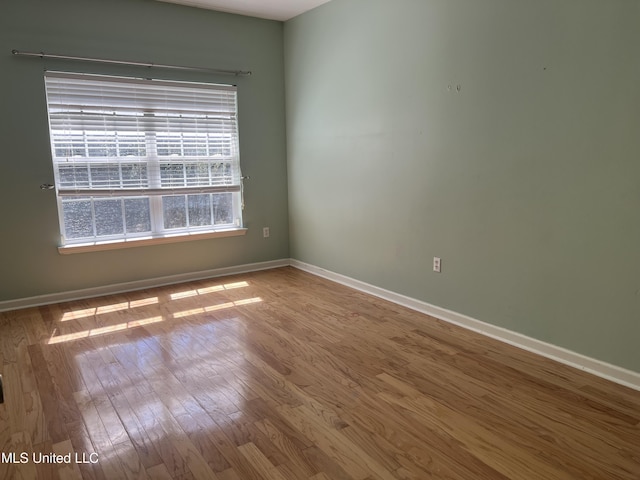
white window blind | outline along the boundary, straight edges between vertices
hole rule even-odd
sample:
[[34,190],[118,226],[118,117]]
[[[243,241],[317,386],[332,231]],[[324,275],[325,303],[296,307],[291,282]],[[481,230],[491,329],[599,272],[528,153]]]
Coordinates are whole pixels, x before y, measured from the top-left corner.
[[234,86],[202,84],[48,72],[45,77],[53,161],[61,224],[63,244],[83,243],[89,241],[126,239],[138,236],[160,236],[237,227],[241,226],[241,176],[239,158],[237,116],[237,92]]

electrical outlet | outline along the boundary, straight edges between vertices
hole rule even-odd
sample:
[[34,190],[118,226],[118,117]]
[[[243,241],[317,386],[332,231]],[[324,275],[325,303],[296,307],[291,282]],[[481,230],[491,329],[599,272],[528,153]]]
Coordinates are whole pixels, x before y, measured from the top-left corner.
[[439,273],[441,272],[441,258],[439,257],[433,257],[433,271]]
[[270,231],[269,227],[263,227],[263,238],[268,238],[270,235]]

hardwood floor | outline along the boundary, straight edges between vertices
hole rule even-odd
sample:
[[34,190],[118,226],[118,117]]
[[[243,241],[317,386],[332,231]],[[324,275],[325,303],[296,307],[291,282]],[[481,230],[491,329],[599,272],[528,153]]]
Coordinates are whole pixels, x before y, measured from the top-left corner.
[[[484,479],[640,479],[640,393],[440,321],[291,268],[279,269],[0,314],[0,363],[4,386],[4,403],[0,405],[1,479],[110,479],[123,478],[247,480]],[[34,463],[38,460],[71,453],[62,463]],[[9,463],[11,452],[19,462],[25,452],[26,463]]]

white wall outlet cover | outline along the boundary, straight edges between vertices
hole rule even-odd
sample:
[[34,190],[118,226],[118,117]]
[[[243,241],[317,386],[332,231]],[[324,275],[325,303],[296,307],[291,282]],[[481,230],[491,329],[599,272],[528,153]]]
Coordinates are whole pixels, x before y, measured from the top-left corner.
[[433,257],[433,271],[438,273],[441,272],[441,258],[439,257]]

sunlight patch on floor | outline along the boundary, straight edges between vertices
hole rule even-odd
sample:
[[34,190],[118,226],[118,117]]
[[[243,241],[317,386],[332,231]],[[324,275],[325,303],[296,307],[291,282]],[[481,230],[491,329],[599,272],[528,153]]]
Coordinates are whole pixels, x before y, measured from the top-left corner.
[[240,300],[214,305],[209,306],[201,307],[174,313],[173,316],[175,318],[183,318],[189,316],[210,312],[246,305],[262,302],[264,300],[260,297],[251,298]]

